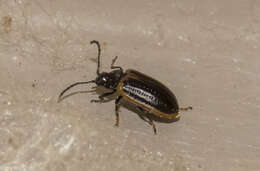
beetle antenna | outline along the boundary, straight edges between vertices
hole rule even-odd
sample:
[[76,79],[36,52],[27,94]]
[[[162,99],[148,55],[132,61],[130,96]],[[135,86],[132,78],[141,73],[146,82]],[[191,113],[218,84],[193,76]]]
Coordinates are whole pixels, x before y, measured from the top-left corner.
[[89,43],[93,44],[94,43],[97,45],[98,49],[98,64],[97,71],[97,75],[100,75],[100,70],[99,72],[100,66],[100,60],[101,50],[99,42],[95,40],[93,40]]
[[60,102],[61,98],[66,91],[75,86],[80,84],[84,84],[95,83],[95,80],[90,80],[92,81],[82,82],[77,82],[69,86],[64,90],[61,92],[58,98],[58,102]]

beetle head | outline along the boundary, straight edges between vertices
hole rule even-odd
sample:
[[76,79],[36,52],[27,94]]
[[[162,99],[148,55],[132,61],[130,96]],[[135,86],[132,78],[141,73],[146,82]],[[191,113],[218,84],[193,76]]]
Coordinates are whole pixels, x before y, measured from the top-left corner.
[[111,82],[110,79],[111,81],[109,74],[110,73],[103,72],[102,73],[98,75],[99,76],[95,79],[95,83],[99,86],[103,86],[107,88],[109,87],[109,83]]
[[99,74],[95,80],[95,82],[97,85],[98,86],[104,86],[105,88],[112,89],[116,88],[117,85],[122,75],[120,71],[118,70],[114,70],[114,71],[107,73],[108,72],[103,72]]
[[89,43],[94,44],[96,44],[98,48],[98,64],[96,73],[97,73],[98,77],[94,80],[83,82],[77,82],[69,86],[64,90],[61,92],[58,98],[58,102],[62,100],[62,97],[64,93],[73,87],[80,84],[85,84],[96,83],[97,86],[103,86],[106,88],[111,89],[115,89],[120,80],[120,78],[124,75],[123,70],[120,66],[114,66],[114,64],[117,58],[117,55],[113,60],[111,65],[111,69],[115,69],[113,71],[109,72],[110,73],[104,72],[100,73],[100,60],[101,50],[99,42],[95,40],[94,40]]

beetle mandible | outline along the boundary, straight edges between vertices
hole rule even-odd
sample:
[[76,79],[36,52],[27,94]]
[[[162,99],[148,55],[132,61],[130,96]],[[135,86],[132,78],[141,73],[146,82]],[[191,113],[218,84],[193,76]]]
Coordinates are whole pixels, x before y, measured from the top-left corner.
[[[153,117],[157,117],[169,120],[178,120],[180,117],[179,111],[192,109],[191,106],[184,108],[180,108],[178,104],[177,100],[174,94],[164,85],[158,81],[142,73],[132,69],[129,69],[125,71],[119,66],[114,65],[117,59],[117,55],[112,61],[111,66],[112,72],[100,72],[100,62],[101,50],[99,42],[94,40],[89,43],[96,44],[98,49],[97,75],[96,79],[90,81],[82,82],[77,82],[69,86],[59,94],[58,101],[61,101],[64,93],[71,88],[77,85],[81,84],[85,84],[94,83],[98,86],[102,86],[112,91],[100,95],[98,100],[91,100],[91,102],[100,103],[104,102],[106,100],[104,98],[115,93],[119,94],[118,95],[115,101],[116,126],[119,126],[119,111],[120,101],[123,99],[136,107],[140,111],[145,113],[148,120],[146,120],[153,128],[155,134],[157,133],[156,126],[155,126]],[[145,120],[141,115],[140,117]]]

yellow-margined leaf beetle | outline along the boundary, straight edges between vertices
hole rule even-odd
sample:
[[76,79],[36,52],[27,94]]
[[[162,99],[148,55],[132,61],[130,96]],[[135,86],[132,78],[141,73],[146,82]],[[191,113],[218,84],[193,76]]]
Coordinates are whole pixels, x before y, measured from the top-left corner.
[[98,49],[98,56],[97,79],[85,82],[77,82],[69,86],[61,92],[59,96],[58,101],[62,100],[62,97],[65,92],[76,85],[94,83],[98,86],[102,86],[106,88],[111,90],[111,92],[105,93],[99,96],[99,100],[91,100],[91,102],[96,102],[101,103],[105,101],[104,98],[115,93],[119,94],[118,95],[115,101],[116,126],[119,126],[119,110],[120,102],[123,98],[127,102],[132,104],[139,110],[144,113],[150,125],[152,125],[155,135],[157,132],[153,117],[157,117],[162,118],[168,120],[178,120],[180,117],[179,111],[192,109],[191,106],[184,108],[179,108],[177,100],[174,94],[164,85],[158,81],[144,74],[132,69],[129,69],[124,72],[120,66],[115,66],[114,64],[117,58],[117,55],[113,60],[111,66],[112,72],[104,72],[100,73],[100,62],[101,50],[99,42],[94,40],[89,43],[96,44]]

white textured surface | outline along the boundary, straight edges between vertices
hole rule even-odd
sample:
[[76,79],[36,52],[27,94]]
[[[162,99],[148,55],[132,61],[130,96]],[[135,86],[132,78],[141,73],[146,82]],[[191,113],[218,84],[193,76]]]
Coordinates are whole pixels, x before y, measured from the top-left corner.
[[[79,171],[88,170],[142,170],[207,171],[211,170],[218,171],[260,171],[260,140],[259,135],[260,123],[260,57],[260,1],[252,0],[226,0],[212,1],[208,0],[142,1],[106,1],[60,0],[52,1],[12,0],[6,1],[0,0],[0,152],[0,171],[43,171],[47,170],[64,171],[75,170]],[[94,39],[102,42],[102,69],[108,70],[114,56],[119,55],[117,63],[125,69],[133,68],[160,80],[173,90],[181,106],[193,105],[194,110],[182,114],[181,120],[175,123],[157,123],[158,135],[153,135],[152,128],[134,113],[121,107],[119,128],[114,128],[115,118],[113,101],[105,104],[91,104],[90,99],[97,98],[97,94],[85,93],[77,94],[66,99],[60,103],[56,102],[58,94],[67,86],[73,82],[93,79],[96,75],[96,48],[88,43]],[[72,91],[89,90],[92,86],[80,86]]]

